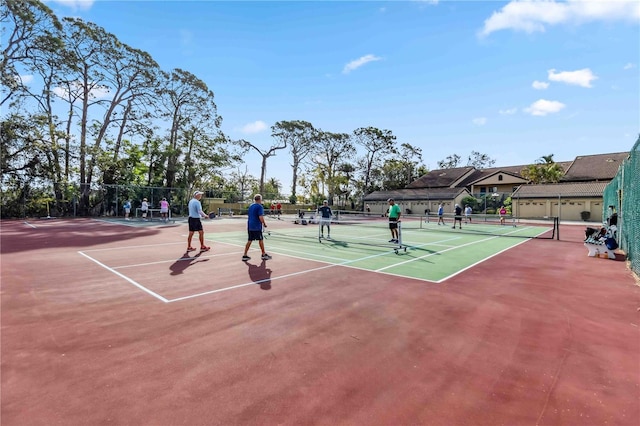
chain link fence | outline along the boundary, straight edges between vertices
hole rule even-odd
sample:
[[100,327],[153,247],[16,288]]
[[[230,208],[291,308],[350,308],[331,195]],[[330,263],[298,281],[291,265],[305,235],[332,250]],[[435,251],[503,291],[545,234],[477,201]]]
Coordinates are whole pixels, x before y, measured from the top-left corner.
[[[164,197],[169,202],[172,216],[188,216],[188,204],[193,194],[191,189],[132,185],[123,185],[93,184],[89,186],[75,183],[61,184],[63,183],[52,184],[44,182],[29,182],[16,191],[5,190],[0,193],[2,208],[2,218],[43,218],[66,217],[124,217],[124,205],[127,200],[131,203],[131,211],[133,215],[141,207],[142,201],[146,198],[150,209],[157,208]],[[223,205],[232,204],[237,213],[244,211],[253,201],[253,194],[249,189],[232,192],[205,188],[195,188],[206,193],[201,203],[206,211],[215,211]],[[276,203],[289,204],[289,197],[280,195],[266,193],[262,195],[265,205]]]
[[606,187],[604,193],[604,210],[603,214],[608,216],[610,207],[617,213],[618,243],[621,249],[625,251],[631,268],[636,274],[640,276],[640,136],[631,151],[629,156],[621,165],[616,176]]

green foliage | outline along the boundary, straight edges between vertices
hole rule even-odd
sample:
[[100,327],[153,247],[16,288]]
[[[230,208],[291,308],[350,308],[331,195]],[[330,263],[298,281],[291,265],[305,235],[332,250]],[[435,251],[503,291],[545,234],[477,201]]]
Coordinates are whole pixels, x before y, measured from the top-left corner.
[[553,161],[553,154],[543,156],[537,160],[535,164],[527,166],[521,171],[521,175],[526,179],[536,184],[545,183],[557,183],[564,175],[564,171],[558,164]]
[[473,213],[477,212],[482,211],[482,206],[480,206],[479,201],[479,200],[472,196],[467,196],[462,199],[462,204],[463,208],[468,205],[471,206]]

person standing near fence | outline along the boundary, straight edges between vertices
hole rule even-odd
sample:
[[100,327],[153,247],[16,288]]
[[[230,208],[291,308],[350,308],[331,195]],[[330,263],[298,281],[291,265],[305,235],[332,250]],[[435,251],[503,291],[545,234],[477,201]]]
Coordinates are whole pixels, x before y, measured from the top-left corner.
[[326,225],[327,231],[327,238],[331,240],[330,231],[330,226],[332,214],[332,211],[328,204],[328,200],[324,200],[322,206],[318,208],[318,212],[320,223],[320,238],[324,238],[324,229]]
[[242,257],[242,261],[247,261],[251,259],[248,255],[248,252],[253,241],[258,241],[261,251],[261,260],[268,260],[272,258],[265,250],[263,238],[263,228],[267,227],[264,218],[264,209],[262,205],[262,197],[259,193],[254,196],[254,203],[248,208],[248,219],[247,223],[248,235],[248,240],[245,246],[244,253]]
[[200,251],[207,251],[211,249],[204,244],[204,233],[201,218],[207,218],[208,216],[203,212],[200,200],[204,192],[195,191],[192,198],[188,204],[189,217],[188,219],[189,231],[187,244],[188,243],[187,251],[194,251],[197,249],[191,246],[192,239],[195,232],[199,232]]
[[389,225],[389,230],[390,228],[392,238],[388,241],[394,243],[399,243],[398,222],[400,222],[401,210],[400,206],[395,203],[393,198],[388,199],[389,207],[388,211]]
[[165,197],[160,202],[160,211],[162,220],[166,222],[168,219],[169,204]]
[[143,198],[141,206],[142,220],[146,220],[149,207],[149,205],[147,199],[148,198]]
[[505,225],[505,221],[507,213],[507,211],[504,205],[502,205],[499,211],[500,220],[500,224],[503,225]]
[[126,200],[123,206],[124,211],[125,215],[125,220],[130,220],[131,204],[130,200]]

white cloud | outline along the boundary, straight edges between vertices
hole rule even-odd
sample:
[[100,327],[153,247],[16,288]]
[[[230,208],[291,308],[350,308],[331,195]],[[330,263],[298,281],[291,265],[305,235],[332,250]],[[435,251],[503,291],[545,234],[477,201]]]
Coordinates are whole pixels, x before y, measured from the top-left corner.
[[20,75],[16,77],[16,79],[17,81],[23,83],[21,84],[27,85],[33,81],[33,75]]
[[532,104],[527,108],[524,109],[524,111],[532,115],[537,116],[546,116],[547,114],[556,113],[563,109],[566,105],[558,101],[552,101],[541,99]]
[[370,62],[375,61],[383,59],[372,54],[367,55],[363,56],[356,60],[354,60],[346,64],[342,72],[343,74],[347,74],[356,69]]
[[635,64],[629,63],[628,63],[622,68],[625,70],[627,70],[632,69],[636,67]]
[[487,120],[485,117],[477,117],[479,118],[474,118],[471,122],[475,125],[481,126],[486,124]]
[[636,0],[598,1],[588,0],[569,0],[564,2],[552,1],[511,1],[499,11],[492,14],[490,18],[485,20],[483,29],[479,32],[479,36],[486,36],[493,32],[508,29],[529,33],[538,32],[544,32],[547,26],[565,24],[580,24],[595,21],[627,21],[636,22],[640,17],[640,3]]
[[499,110],[499,114],[504,115],[512,115],[517,113],[518,109],[516,108],[511,108],[509,109],[503,110]]
[[78,10],[87,10],[91,8],[95,0],[52,0],[52,2],[65,6],[75,11]]
[[537,90],[544,90],[548,88],[550,83],[538,81],[537,80],[532,83],[532,87]]
[[241,132],[247,134],[254,134],[259,133],[263,131],[268,128],[267,124],[264,122],[260,120],[244,125],[240,130]]
[[594,75],[589,68],[573,71],[565,71],[556,73],[554,68],[548,71],[548,79],[551,81],[561,82],[572,85],[577,85],[588,88],[592,87],[591,84],[592,81],[597,79],[598,77]]
[[[89,91],[89,99],[98,99],[109,98],[110,92],[108,88],[104,87],[95,87]],[[57,96],[66,99],[69,95],[69,90],[66,88],[57,86],[53,89],[53,93]],[[81,91],[82,83],[78,81],[71,83],[72,89],[76,95],[79,99],[83,98],[78,94],[82,92]]]

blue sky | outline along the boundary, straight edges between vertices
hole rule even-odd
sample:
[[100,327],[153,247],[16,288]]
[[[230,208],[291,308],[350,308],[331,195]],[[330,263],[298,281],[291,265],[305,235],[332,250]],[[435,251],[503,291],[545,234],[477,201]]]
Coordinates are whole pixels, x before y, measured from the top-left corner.
[[[230,1],[47,1],[58,16],[75,16],[98,24],[129,45],[149,52],[165,71],[180,67],[198,76],[214,91],[224,133],[235,139],[243,138],[266,150],[271,146],[270,127],[279,120],[305,120],[326,131],[345,132],[368,126],[391,130],[399,141],[423,148],[423,163],[433,170],[438,161],[456,153],[464,159],[474,150],[496,159],[496,166],[529,164],[544,155],[553,154],[556,161],[568,161],[579,155],[629,151],[640,133],[640,2],[623,0],[518,2],[478,1]],[[289,193],[291,174],[288,154],[283,150],[268,160],[267,177],[276,177]],[[249,172],[258,178],[261,162],[255,153],[245,157]]]

